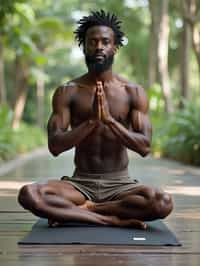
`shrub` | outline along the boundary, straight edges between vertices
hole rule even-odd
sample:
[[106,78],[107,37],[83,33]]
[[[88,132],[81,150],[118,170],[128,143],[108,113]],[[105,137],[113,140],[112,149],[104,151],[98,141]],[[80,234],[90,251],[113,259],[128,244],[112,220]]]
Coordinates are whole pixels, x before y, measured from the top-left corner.
[[180,160],[184,162],[193,164],[200,165],[200,104],[196,102],[184,102],[184,108],[176,112],[172,117],[169,122],[165,124],[167,138],[163,145],[163,149],[164,155],[168,156],[172,158]]
[[13,139],[13,134],[11,126],[12,120],[12,112],[8,107],[7,105],[1,105],[0,108],[0,159],[7,159],[15,154],[15,151]]
[[36,148],[34,147],[42,146],[46,144],[46,137],[43,130],[37,127],[28,125],[29,124],[21,123],[19,128],[18,129],[14,131],[14,133],[13,137],[17,152],[20,153],[22,153],[30,150]]
[[46,144],[46,137],[43,130],[37,127],[28,125],[29,124],[21,123],[19,128],[16,130],[12,129],[12,122],[13,114],[9,107],[5,105],[1,105],[0,108],[0,160],[6,160],[11,158],[20,153],[26,152],[39,146],[42,146]]

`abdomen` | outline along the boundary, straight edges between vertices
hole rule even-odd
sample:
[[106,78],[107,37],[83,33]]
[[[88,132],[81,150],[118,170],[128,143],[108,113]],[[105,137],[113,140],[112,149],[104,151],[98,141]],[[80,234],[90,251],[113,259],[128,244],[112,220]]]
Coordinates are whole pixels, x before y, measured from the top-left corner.
[[98,173],[124,170],[128,164],[128,158],[126,149],[108,128],[100,133],[95,132],[96,134],[91,135],[86,138],[76,149],[75,154],[75,163],[76,167],[81,171],[86,172],[94,172]]

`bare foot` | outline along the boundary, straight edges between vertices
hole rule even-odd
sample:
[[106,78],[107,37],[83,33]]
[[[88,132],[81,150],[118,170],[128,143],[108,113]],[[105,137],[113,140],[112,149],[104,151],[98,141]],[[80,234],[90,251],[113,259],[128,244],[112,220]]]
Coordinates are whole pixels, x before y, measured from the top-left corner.
[[91,201],[87,200],[86,200],[84,204],[77,206],[83,209],[85,209],[91,211],[92,211],[93,207],[93,206],[96,204]]
[[[104,225],[111,225],[121,227],[131,227],[146,230],[147,228],[147,224],[142,221],[135,219],[121,219],[116,216],[109,216],[101,215],[94,213],[97,217],[96,221],[90,221],[93,223]],[[94,204],[93,202],[89,201],[88,201],[83,204],[84,205],[78,206],[81,208],[86,210],[90,210]],[[51,219],[48,219],[49,228],[50,227],[56,227],[63,224],[62,222],[57,222]]]
[[49,227],[55,227],[59,225],[59,223],[50,219],[48,219],[48,223]]
[[110,224],[115,226],[124,227],[130,227],[146,230],[147,228],[147,224],[142,221],[135,219],[121,219],[115,216],[109,216],[110,218]]

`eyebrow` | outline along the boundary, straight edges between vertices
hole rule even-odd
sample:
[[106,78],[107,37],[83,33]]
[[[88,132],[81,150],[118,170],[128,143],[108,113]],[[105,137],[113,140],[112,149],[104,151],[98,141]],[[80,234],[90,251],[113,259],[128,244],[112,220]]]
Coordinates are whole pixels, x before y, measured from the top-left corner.
[[[101,37],[100,38],[100,39],[107,40],[111,40],[112,38],[108,36],[103,36]],[[98,39],[98,38],[94,36],[92,37],[88,37],[89,40],[94,40]]]

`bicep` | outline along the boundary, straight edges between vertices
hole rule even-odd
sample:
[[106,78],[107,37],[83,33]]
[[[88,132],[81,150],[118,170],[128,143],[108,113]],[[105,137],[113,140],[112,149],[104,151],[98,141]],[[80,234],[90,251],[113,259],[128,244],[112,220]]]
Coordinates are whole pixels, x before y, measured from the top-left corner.
[[48,122],[48,134],[53,134],[60,131],[64,131],[67,130],[70,124],[70,110],[69,105],[65,96],[67,95],[63,95],[63,91],[61,89],[56,91],[53,97],[52,106],[53,111]]
[[148,113],[145,113],[139,110],[134,110],[132,111],[131,120],[131,126],[133,131],[139,133],[143,134],[144,135],[151,141],[152,129],[151,123],[149,118]]
[[151,140],[152,130],[151,122],[150,121],[148,112],[149,110],[148,104],[148,100],[145,93],[144,89],[141,87],[136,87],[134,91],[133,100],[133,104],[131,114],[131,124],[133,131],[140,133],[144,135],[150,140]]
[[70,111],[67,109],[66,109],[61,112],[57,113],[53,112],[48,122],[48,134],[55,133],[61,131],[66,131],[68,128],[70,124]]

